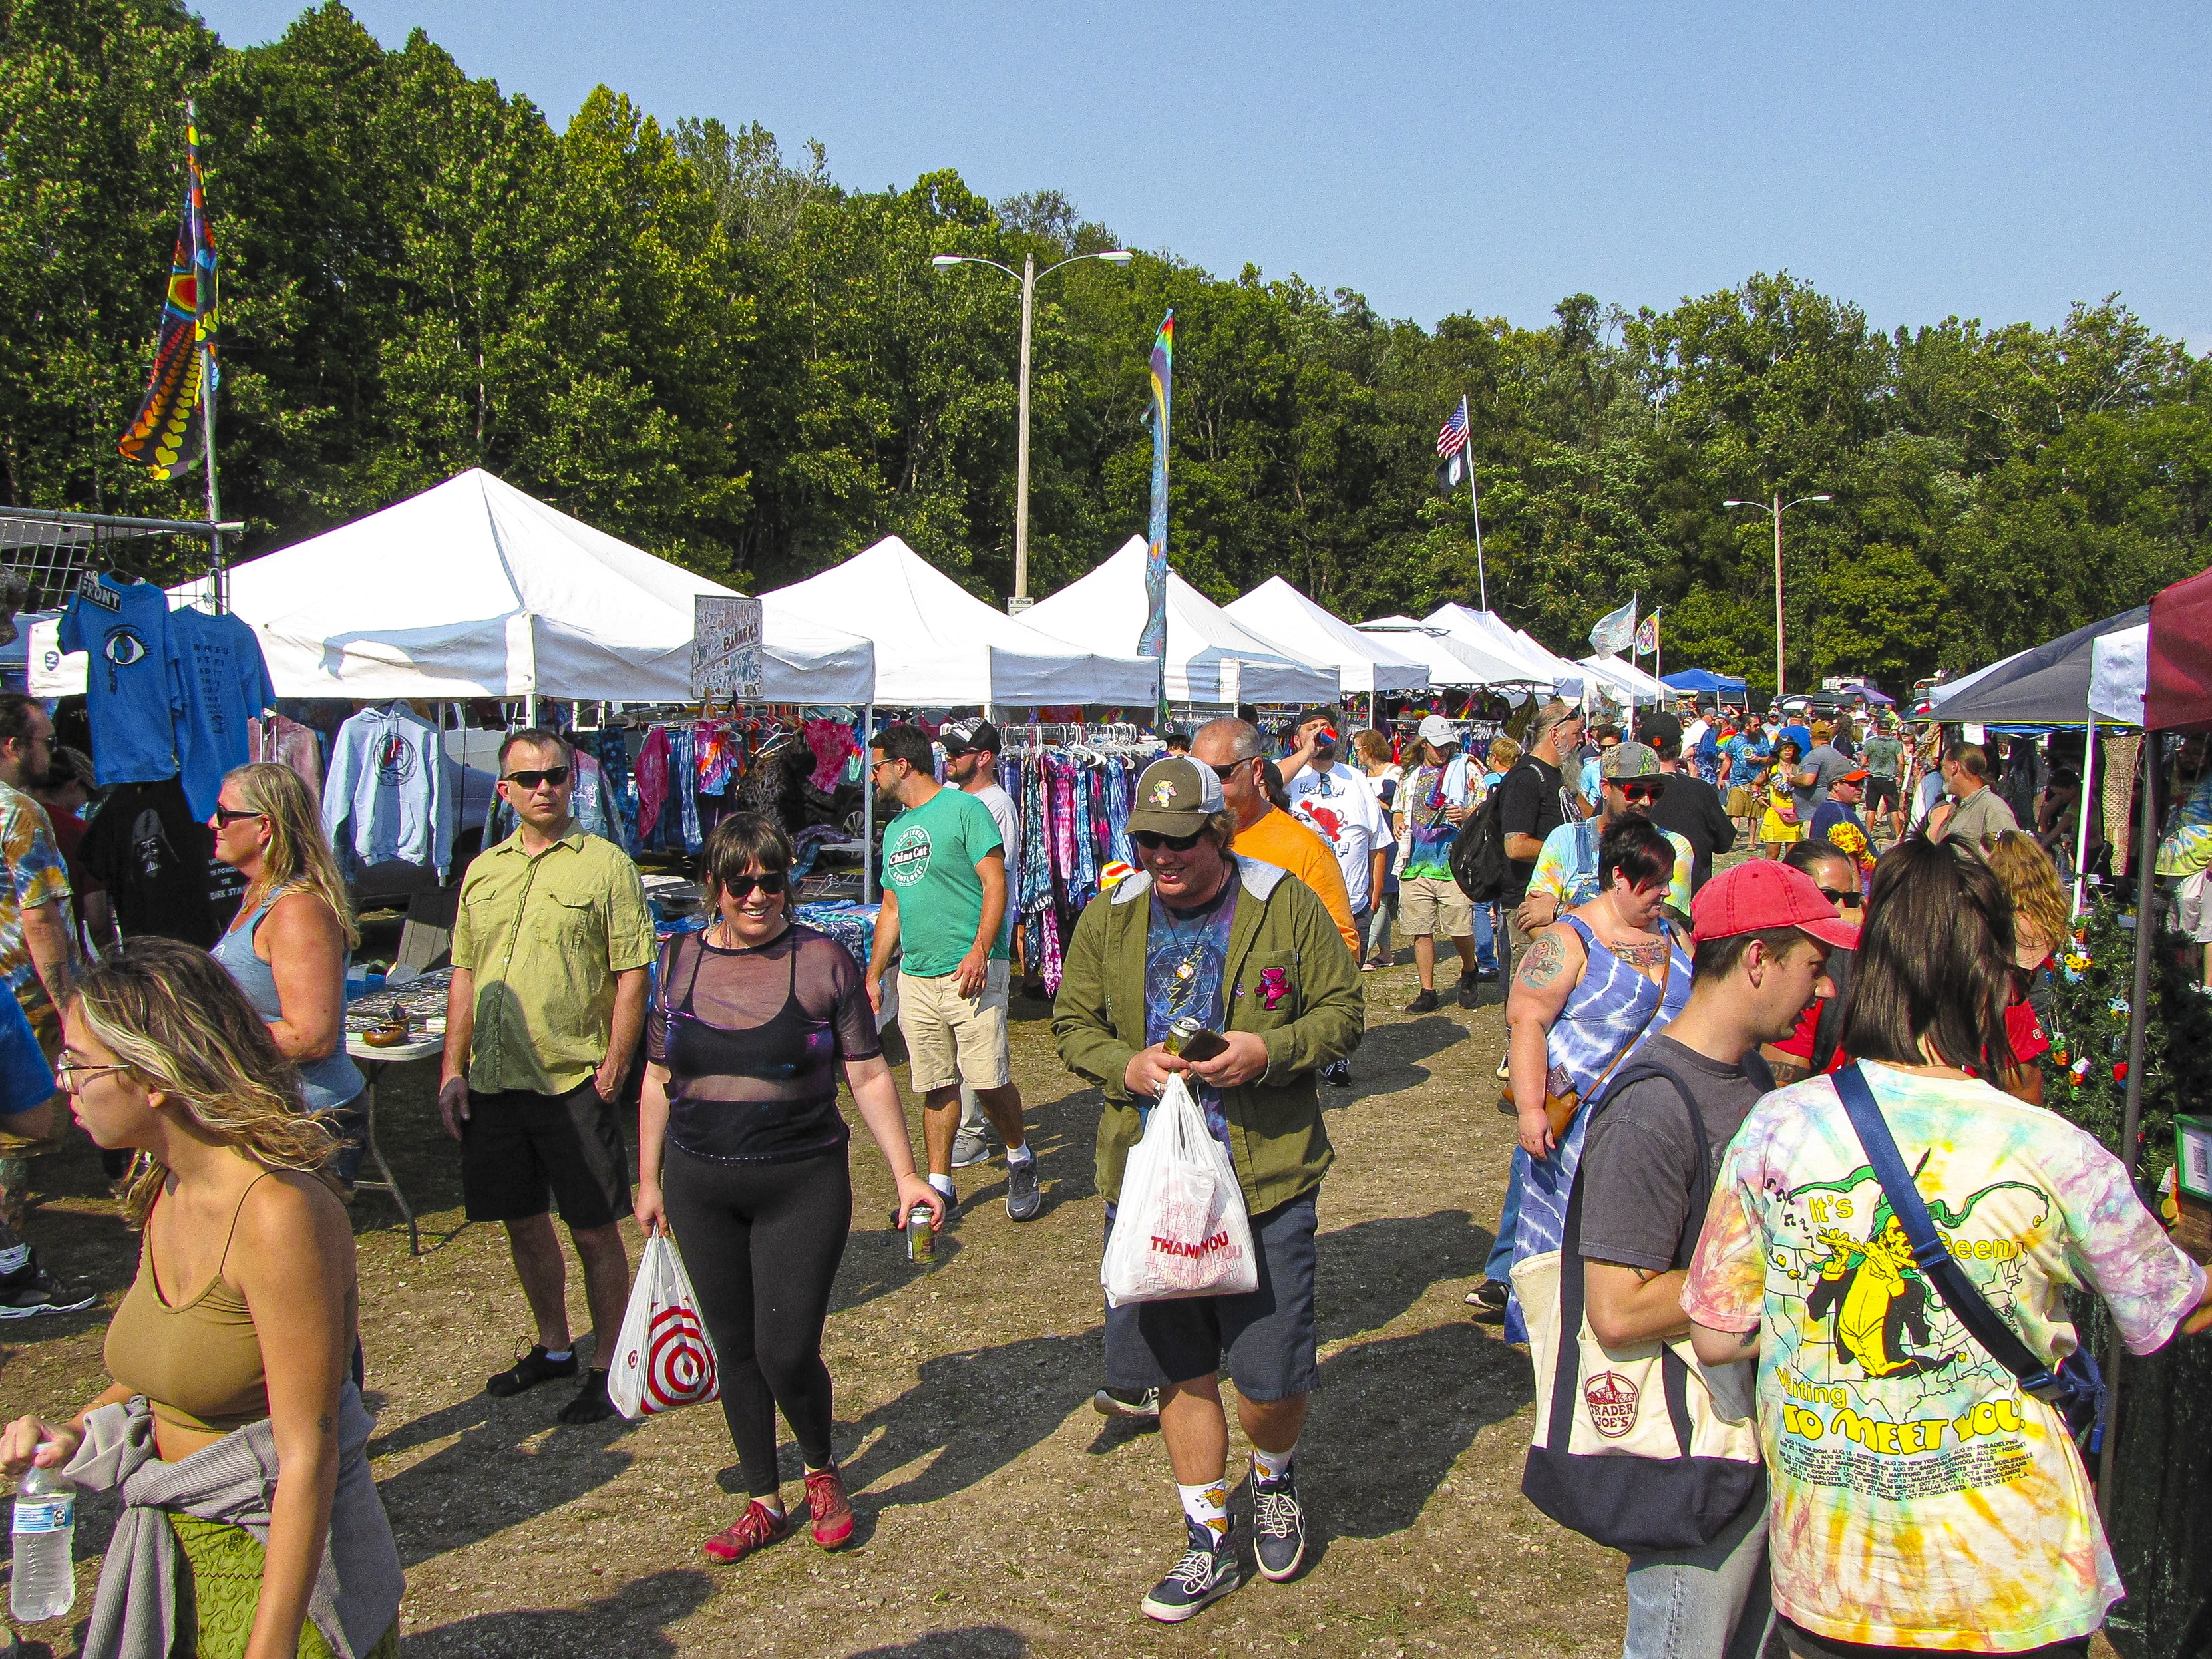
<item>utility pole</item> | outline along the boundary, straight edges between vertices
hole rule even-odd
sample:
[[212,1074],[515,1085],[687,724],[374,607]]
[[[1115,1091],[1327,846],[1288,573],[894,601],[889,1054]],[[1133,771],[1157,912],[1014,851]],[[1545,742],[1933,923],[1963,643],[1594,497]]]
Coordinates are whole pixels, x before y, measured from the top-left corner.
[[1776,638],[1776,684],[1774,697],[1780,700],[1786,690],[1784,542],[1782,523],[1784,514],[1791,507],[1810,502],[1828,502],[1833,496],[1826,494],[1814,495],[1784,502],[1778,489],[1771,503],[1747,500],[1728,500],[1721,504],[1726,508],[1749,507],[1769,512],[1773,521],[1774,549]]

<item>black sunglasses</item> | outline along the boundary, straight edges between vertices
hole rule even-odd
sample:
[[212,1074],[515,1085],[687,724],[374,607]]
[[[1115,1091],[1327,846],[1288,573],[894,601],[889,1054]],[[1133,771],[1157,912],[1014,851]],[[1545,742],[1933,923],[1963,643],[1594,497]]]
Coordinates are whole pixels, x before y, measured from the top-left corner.
[[1849,908],[1859,908],[1863,901],[1863,896],[1857,890],[1832,890],[1822,887],[1820,891],[1832,904]]
[[1218,779],[1225,782],[1233,777],[1242,769],[1253,764],[1251,758],[1224,765],[1212,765],[1212,769]]
[[521,770],[506,775],[505,781],[514,782],[526,790],[536,790],[543,782],[557,788],[568,783],[571,775],[571,768],[564,765],[550,769]]
[[757,876],[742,875],[729,878],[723,884],[724,890],[731,898],[741,902],[752,895],[757,888],[763,894],[773,896],[783,894],[788,884],[787,872],[769,872]]
[[264,817],[264,813],[249,810],[228,809],[218,805],[213,815],[218,823],[224,826],[242,819]]
[[1131,833],[1131,839],[1139,847],[1148,851],[1165,849],[1179,852],[1189,851],[1203,836],[1203,831],[1184,836],[1171,836],[1149,831],[1136,831]]

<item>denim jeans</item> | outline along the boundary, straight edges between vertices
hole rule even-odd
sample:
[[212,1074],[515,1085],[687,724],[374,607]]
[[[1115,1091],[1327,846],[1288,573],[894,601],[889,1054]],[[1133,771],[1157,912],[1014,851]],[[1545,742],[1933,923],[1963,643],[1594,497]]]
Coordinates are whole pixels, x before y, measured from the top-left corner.
[[1473,933],[1477,966],[1483,971],[1495,973],[1498,966],[1496,946],[1496,935],[1499,926],[1497,903],[1475,903],[1473,907]]
[[1492,1249],[1485,1266],[1486,1277],[1501,1282],[1509,1281],[1522,1195],[1521,1159],[1513,1157],[1506,1194]]
[[1773,1619],[1767,1560],[1768,1504],[1764,1480],[1753,1501],[1712,1542],[1700,1548],[1631,1553],[1627,1568],[1628,1622],[1623,1659],[1756,1659],[1766,1644]]
[[1365,932],[1366,957],[1370,960],[1389,960],[1392,955],[1391,929],[1398,911],[1398,895],[1395,886],[1375,904],[1370,915]]

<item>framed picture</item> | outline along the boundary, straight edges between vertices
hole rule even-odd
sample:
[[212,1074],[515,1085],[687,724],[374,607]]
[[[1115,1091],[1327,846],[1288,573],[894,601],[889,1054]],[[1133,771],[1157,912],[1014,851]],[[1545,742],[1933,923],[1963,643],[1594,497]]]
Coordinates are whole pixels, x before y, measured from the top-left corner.
[[2174,1120],[2177,1136],[2177,1187],[2179,1193],[2203,1200],[2212,1201],[2212,1117],[2177,1114]]

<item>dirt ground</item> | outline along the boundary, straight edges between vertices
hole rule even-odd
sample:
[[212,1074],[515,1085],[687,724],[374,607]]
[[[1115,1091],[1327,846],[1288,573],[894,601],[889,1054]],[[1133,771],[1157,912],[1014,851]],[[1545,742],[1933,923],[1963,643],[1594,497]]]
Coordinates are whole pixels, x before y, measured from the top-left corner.
[[[1366,976],[1370,1027],[1350,1091],[1323,1091],[1339,1162],[1322,1190],[1319,1295],[1323,1376],[1298,1457],[1313,1542],[1301,1577],[1281,1586],[1259,1579],[1179,1628],[1153,1624],[1136,1605],[1182,1548],[1176,1492],[1158,1437],[1105,1422],[1089,1405],[1101,1373],[1100,1206],[1091,1156],[1101,1097],[1060,1067],[1043,1001],[1016,1000],[1012,1057],[1043,1164],[1044,1212],[1018,1228],[1005,1217],[1003,1164],[968,1170],[933,1270],[906,1263],[902,1235],[884,1229],[891,1187],[864,1131],[855,1134],[856,1224],[838,1282],[824,1346],[837,1390],[837,1443],[860,1521],[854,1545],[830,1554],[800,1534],[732,1568],[706,1563],[698,1545],[738,1515],[743,1490],[718,1409],[696,1407],[639,1425],[556,1426],[565,1384],[496,1401],[482,1383],[509,1363],[529,1326],[501,1231],[462,1221],[456,1152],[435,1121],[434,1061],[395,1067],[381,1089],[380,1139],[425,1225],[419,1260],[384,1196],[363,1193],[355,1206],[375,1471],[409,1577],[403,1620],[408,1656],[754,1655],[945,1659],[1223,1654],[1613,1656],[1620,1650],[1622,1560],[1546,1521],[1518,1492],[1532,1392],[1527,1357],[1467,1317],[1502,1194],[1511,1126],[1495,1109],[1501,1008],[1403,1014],[1417,981],[1404,966]],[[32,1234],[47,1261],[102,1293],[96,1310],[0,1326],[0,1410],[69,1414],[103,1385],[101,1335],[135,1266],[136,1243],[113,1214],[95,1151],[82,1139],[40,1164]],[[25,1630],[25,1654],[75,1655],[115,1509],[112,1498],[88,1498],[78,1509],[78,1601],[71,1618]],[[797,1500],[798,1455],[786,1442],[787,1498]]]

